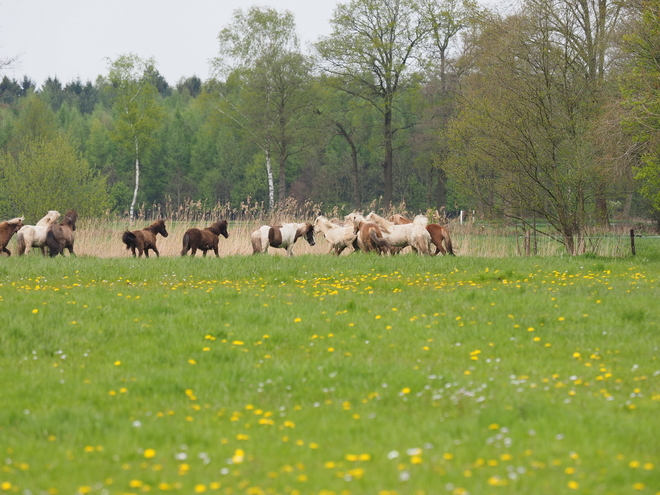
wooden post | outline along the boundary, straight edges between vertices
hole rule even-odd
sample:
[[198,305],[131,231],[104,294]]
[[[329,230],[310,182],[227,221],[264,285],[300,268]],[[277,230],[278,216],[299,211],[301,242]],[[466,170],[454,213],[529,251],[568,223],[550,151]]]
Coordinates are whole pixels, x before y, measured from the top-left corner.
[[530,256],[531,246],[531,241],[529,229],[525,231],[524,242],[524,247],[526,256]]
[[631,250],[632,254],[632,255],[636,255],[635,240],[634,233],[634,229],[630,229]]

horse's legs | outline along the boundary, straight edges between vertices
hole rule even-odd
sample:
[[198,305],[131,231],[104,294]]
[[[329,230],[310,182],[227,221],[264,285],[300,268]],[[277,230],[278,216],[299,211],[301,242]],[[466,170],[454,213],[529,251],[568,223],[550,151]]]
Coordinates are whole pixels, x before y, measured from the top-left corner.
[[8,250],[6,246],[2,248],[2,252],[8,253],[6,254],[9,256],[11,256],[11,253],[9,249]]
[[47,246],[43,245],[41,246],[40,247],[41,251],[43,256],[45,257],[47,256],[45,247]]
[[151,248],[154,253],[155,253],[158,258],[159,256],[159,252],[156,247],[153,247]]
[[213,249],[216,257],[220,257],[219,256],[218,246],[214,246]]

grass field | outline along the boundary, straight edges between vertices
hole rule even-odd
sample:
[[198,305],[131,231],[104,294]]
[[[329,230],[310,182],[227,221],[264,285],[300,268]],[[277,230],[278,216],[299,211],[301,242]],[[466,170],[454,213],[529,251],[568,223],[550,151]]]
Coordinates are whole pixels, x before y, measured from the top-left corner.
[[217,493],[232,494],[506,494],[513,493],[656,494],[660,492],[660,312],[658,305],[660,254],[651,242],[639,244],[637,257],[431,257],[303,254],[295,257],[227,255],[219,259],[168,257],[145,259],[81,256],[76,258],[4,257],[0,260],[0,370],[2,378],[0,493],[65,494]]

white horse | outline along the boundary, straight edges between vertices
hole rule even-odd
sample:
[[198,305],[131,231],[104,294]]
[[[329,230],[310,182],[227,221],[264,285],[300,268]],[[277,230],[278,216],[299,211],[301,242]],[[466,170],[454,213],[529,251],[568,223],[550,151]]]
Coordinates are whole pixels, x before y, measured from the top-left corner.
[[293,256],[293,246],[299,237],[305,237],[310,246],[315,246],[313,225],[308,223],[285,223],[280,226],[274,226],[264,225],[251,234],[251,241],[253,249],[253,254],[262,253],[267,253],[268,247],[281,248],[286,249],[287,256]]
[[25,225],[17,232],[17,249],[19,255],[28,254],[31,247],[36,247],[40,248],[43,255],[46,256],[46,242],[48,229],[59,220],[60,215],[59,211],[51,210],[43,218],[39,220],[35,226],[29,225]]
[[428,218],[423,215],[417,215],[411,224],[398,225],[372,212],[366,218],[367,220],[377,224],[382,229],[384,238],[393,246],[403,248],[409,246],[416,252],[420,254],[430,254],[431,237],[426,228],[428,224]]
[[315,219],[314,227],[323,233],[326,239],[331,245],[330,251],[334,251],[335,256],[339,256],[344,249],[348,247],[352,247],[357,237],[357,230],[353,224],[346,226],[341,226],[334,223],[323,216],[320,216]]

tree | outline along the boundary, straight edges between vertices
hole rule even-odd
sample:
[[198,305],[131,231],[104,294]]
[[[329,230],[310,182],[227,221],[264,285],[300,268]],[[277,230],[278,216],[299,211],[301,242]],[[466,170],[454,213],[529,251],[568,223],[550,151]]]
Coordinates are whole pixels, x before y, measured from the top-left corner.
[[394,119],[396,99],[414,80],[415,61],[421,56],[422,43],[429,32],[428,20],[415,0],[353,0],[348,4],[339,4],[331,21],[333,29],[331,35],[323,38],[315,45],[324,62],[325,71],[335,76],[332,80],[341,82],[339,88],[355,97],[366,100],[378,110],[382,117],[384,194],[383,199],[387,207],[393,202],[394,135],[397,130]]
[[270,207],[274,207],[274,183],[270,157],[276,158],[278,163],[278,196],[280,203],[286,199],[287,165],[290,158],[306,150],[312,141],[308,136],[310,129],[309,119],[314,113],[310,61],[300,53],[293,15],[288,11],[280,13],[270,8],[251,7],[247,12],[235,10],[232,24],[219,33],[220,56],[214,60],[215,69],[220,75],[230,76],[227,86],[217,86],[222,89],[235,87],[239,93],[233,101],[227,93],[217,92],[222,102],[216,108],[246,134],[265,154]]
[[414,147],[419,153],[416,163],[427,170],[428,203],[435,203],[436,209],[440,211],[447,206],[447,176],[444,166],[448,154],[447,139],[447,127],[456,110],[456,98],[461,75],[461,71],[451,54],[457,48],[459,35],[475,23],[477,19],[483,15],[474,0],[423,0],[421,8],[430,22],[430,32],[425,42],[428,59],[427,82],[420,90],[417,112],[420,122],[416,129]]
[[530,228],[536,228],[535,218],[544,218],[555,231],[546,233],[560,240],[571,255],[585,252],[585,230],[589,221],[587,206],[594,203],[598,191],[597,184],[606,180],[606,171],[600,167],[590,136],[596,114],[594,103],[595,89],[587,61],[576,52],[582,49],[557,30],[545,3],[540,9],[537,0],[533,0],[516,14],[502,20],[496,19],[486,25],[475,44],[473,73],[463,80],[459,114],[453,125],[453,147],[450,174],[484,206],[518,220]]
[[652,202],[652,207],[656,213],[656,217],[660,217],[660,89],[657,84],[660,79],[660,0],[637,0],[630,2],[629,7],[634,20],[631,32],[624,39],[624,46],[630,55],[628,70],[622,80],[622,91],[628,114],[624,120],[625,127],[638,144],[641,162],[636,169],[636,179],[640,182],[642,194]]
[[105,212],[111,205],[104,177],[94,173],[87,162],[64,136],[56,135],[50,138],[28,136],[22,139],[16,152],[5,151],[0,154],[0,209],[4,216],[12,216],[25,215],[26,219],[36,222],[49,210],[55,209],[65,211],[72,208],[77,210],[81,216],[96,216]]
[[133,53],[119,57],[110,63],[108,78],[110,82],[116,116],[115,128],[113,138],[133,156],[135,176],[134,190],[129,212],[130,221],[134,221],[134,213],[140,185],[140,178],[141,160],[147,149],[153,142],[153,133],[161,125],[164,114],[157,98],[158,92],[152,81],[156,72],[154,66],[155,62],[151,59],[143,60]]

